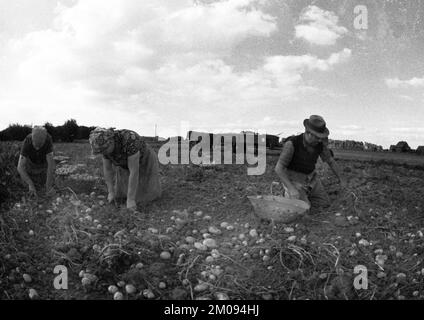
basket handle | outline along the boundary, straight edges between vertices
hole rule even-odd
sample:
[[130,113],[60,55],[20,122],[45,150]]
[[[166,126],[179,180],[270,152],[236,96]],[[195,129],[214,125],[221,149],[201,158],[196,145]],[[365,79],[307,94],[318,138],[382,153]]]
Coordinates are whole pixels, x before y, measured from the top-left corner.
[[273,191],[273,186],[278,186],[283,185],[284,191],[283,197],[288,198],[289,198],[288,195],[288,191],[285,185],[279,182],[274,181],[274,182],[271,183],[270,191],[272,196],[274,196]]

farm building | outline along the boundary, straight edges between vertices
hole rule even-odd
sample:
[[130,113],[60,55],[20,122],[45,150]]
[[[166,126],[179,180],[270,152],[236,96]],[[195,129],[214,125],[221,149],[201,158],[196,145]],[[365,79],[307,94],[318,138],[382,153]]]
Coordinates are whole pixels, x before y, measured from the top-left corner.
[[[328,139],[328,146],[330,149],[341,150],[352,150],[365,151],[374,152],[383,151],[383,147],[382,146],[366,142],[349,140],[338,140]],[[282,139],[282,144],[283,144],[291,137],[287,137]]]
[[146,142],[153,143],[151,142],[156,142],[160,141],[158,139],[158,137],[152,137],[146,136],[142,136],[142,139]]
[[383,147],[378,145],[366,142],[364,144],[364,149],[365,151],[376,152],[383,151]]
[[[247,147],[247,141],[246,136],[252,134],[254,135],[254,140],[253,145],[255,150],[258,150],[259,139],[262,139],[261,142],[265,142],[268,147],[268,144],[275,146],[275,143],[272,139],[268,141],[268,136],[260,135],[256,133],[250,132],[245,131],[241,133],[235,133],[217,134],[202,132],[190,131],[187,133],[187,137],[190,141],[190,149],[201,141],[203,137],[209,136],[210,152],[213,152],[213,149],[220,146],[222,147],[226,142],[232,145],[233,154],[235,153],[237,144],[237,138],[243,138],[244,144],[244,149],[246,153]],[[277,141],[278,144],[278,137],[276,137]]]
[[[190,150],[197,144],[201,142],[202,141],[202,137],[206,137],[209,136],[210,150],[211,153],[213,150],[213,135],[212,133],[200,132],[193,131],[189,131],[188,130],[186,139],[189,141],[189,146]],[[198,139],[194,139],[195,136]]]
[[411,148],[409,147],[408,143],[404,141],[400,141],[395,145],[391,145],[390,147],[390,151],[400,153],[411,152]]
[[164,141],[167,142],[171,141],[180,143],[185,140],[182,136],[176,136],[172,137],[169,137],[169,138]]
[[363,150],[365,149],[364,144],[365,143],[351,140],[333,140],[329,139],[328,144],[329,147],[333,149],[353,150]]
[[277,147],[279,147],[282,145],[279,142],[279,137],[274,135],[268,135],[267,133],[266,138],[266,147],[270,149],[273,149]]

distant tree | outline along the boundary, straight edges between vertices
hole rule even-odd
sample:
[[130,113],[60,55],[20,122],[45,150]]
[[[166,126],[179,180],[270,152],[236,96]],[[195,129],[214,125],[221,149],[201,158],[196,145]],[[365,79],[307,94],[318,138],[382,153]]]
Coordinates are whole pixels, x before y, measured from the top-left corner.
[[62,141],[67,142],[73,142],[77,137],[78,132],[78,128],[79,128],[76,120],[72,119],[68,120],[67,120],[62,127],[63,127],[62,132]]
[[31,133],[32,129],[31,126],[26,125],[14,124],[10,124],[9,127],[4,130],[0,132],[0,140],[5,141],[20,141],[24,140],[27,135]]
[[407,152],[411,152],[411,149],[406,141],[400,141],[394,146],[390,146],[390,150],[393,152],[398,152],[402,153]]
[[44,125],[44,126],[49,134],[50,134],[54,142],[56,142],[58,140],[57,137],[57,132],[56,127],[52,124],[48,122],[47,121]]
[[[59,126],[54,126],[51,122],[47,122],[43,125],[51,136],[54,142],[72,142],[75,140],[86,140],[89,138],[89,134],[97,127],[93,126],[88,127],[84,126],[78,126],[77,121],[72,119],[66,121],[63,125]],[[32,130],[32,126],[16,124],[10,124],[9,127],[2,131],[0,131],[0,141],[23,141],[27,135],[31,133]]]
[[77,138],[75,139],[84,140],[89,139],[90,132],[92,131],[97,127],[93,127],[79,126],[78,129],[77,134]]

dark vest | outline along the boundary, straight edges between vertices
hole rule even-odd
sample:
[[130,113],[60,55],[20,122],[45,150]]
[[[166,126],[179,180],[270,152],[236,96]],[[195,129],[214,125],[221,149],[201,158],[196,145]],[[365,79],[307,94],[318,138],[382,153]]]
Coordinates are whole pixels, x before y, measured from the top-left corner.
[[304,134],[302,134],[297,136],[291,137],[287,140],[292,142],[294,147],[294,152],[292,160],[287,168],[290,170],[306,174],[310,174],[315,170],[315,166],[319,156],[323,150],[323,146],[321,143],[314,147],[314,152],[310,153],[303,144]]

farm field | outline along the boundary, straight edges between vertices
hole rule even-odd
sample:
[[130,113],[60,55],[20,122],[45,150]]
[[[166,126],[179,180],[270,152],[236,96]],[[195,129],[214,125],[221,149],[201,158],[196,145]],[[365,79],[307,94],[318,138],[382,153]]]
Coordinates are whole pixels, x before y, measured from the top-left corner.
[[[375,152],[357,151],[343,150],[333,149],[336,159],[346,160],[361,161],[370,162],[389,163],[387,164],[393,163],[399,165],[405,164],[411,166],[419,166],[424,167],[424,156],[413,154],[415,153],[406,153],[382,152]],[[274,150],[268,150],[268,155],[273,156],[279,156],[281,150],[276,149]]]
[[424,156],[413,154],[404,153],[382,152],[354,152],[346,150],[334,150],[336,158],[349,160],[372,161],[388,162],[387,163],[393,162],[397,164],[406,164],[412,166],[424,166]]
[[[55,153],[68,159],[58,165],[58,193],[53,197],[32,201],[15,199],[9,209],[3,209],[0,215],[0,299],[31,299],[56,299],[221,299],[260,299],[264,300],[339,299],[377,300],[384,299],[424,299],[424,166],[419,156],[335,151],[336,158],[349,183],[349,189],[343,192],[325,165],[319,164],[318,170],[332,200],[331,208],[302,218],[291,224],[274,224],[259,220],[246,196],[269,194],[271,183],[278,180],[274,172],[278,150],[269,151],[266,174],[259,176],[247,176],[246,165],[219,165],[202,167],[191,165],[160,165],[163,197],[134,213],[126,210],[122,204],[106,205],[106,186],[102,179],[101,159],[90,157],[90,146],[86,144],[56,144]],[[68,268],[68,290],[56,290],[53,285],[57,264]],[[368,289],[354,289],[355,267],[360,265],[367,268]]]

